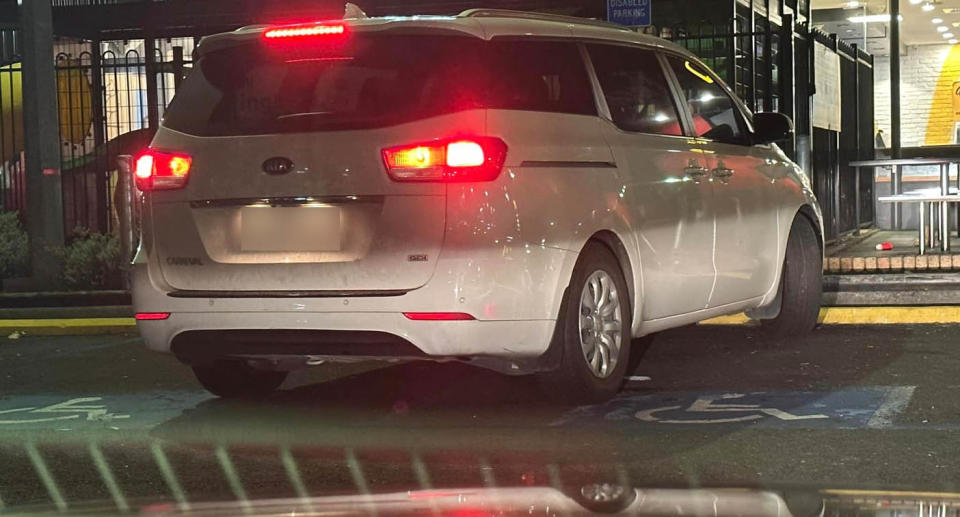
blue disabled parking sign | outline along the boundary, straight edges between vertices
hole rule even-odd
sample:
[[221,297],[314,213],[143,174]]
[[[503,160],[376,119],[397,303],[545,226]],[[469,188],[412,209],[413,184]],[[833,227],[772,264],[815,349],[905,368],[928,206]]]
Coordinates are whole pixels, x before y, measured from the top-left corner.
[[611,22],[629,26],[646,26],[651,24],[651,0],[607,0],[607,20]]

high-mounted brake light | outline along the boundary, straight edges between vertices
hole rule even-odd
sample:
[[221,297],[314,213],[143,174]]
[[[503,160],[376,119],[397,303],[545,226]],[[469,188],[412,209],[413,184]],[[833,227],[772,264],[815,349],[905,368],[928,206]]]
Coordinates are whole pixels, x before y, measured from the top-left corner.
[[279,39],[300,38],[318,36],[330,36],[341,35],[345,33],[346,29],[343,24],[315,23],[309,24],[302,24],[281,26],[266,30],[263,34],[263,38],[274,40]]
[[438,182],[470,182],[491,181],[499,176],[506,158],[507,146],[501,139],[489,137],[471,137],[445,140],[387,148],[382,151],[384,161],[388,174],[393,180],[402,182],[413,181]]
[[166,152],[149,149],[137,157],[135,164],[134,174],[137,187],[142,191],[178,189],[186,185],[192,161],[191,157],[183,153]]

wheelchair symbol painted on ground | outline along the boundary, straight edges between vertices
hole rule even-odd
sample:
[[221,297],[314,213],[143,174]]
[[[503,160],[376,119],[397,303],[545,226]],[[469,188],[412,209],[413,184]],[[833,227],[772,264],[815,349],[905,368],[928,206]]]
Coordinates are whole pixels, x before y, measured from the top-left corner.
[[[743,422],[772,417],[786,421],[821,419],[830,418],[826,415],[820,414],[797,415],[777,408],[763,407],[758,404],[737,404],[715,403],[719,400],[735,400],[743,398],[745,394],[730,393],[713,396],[701,396],[686,408],[678,405],[666,406],[637,411],[633,416],[640,421],[670,424],[709,424]],[[738,412],[741,416],[727,416]]]
[[85,415],[87,421],[107,421],[117,419],[129,419],[130,415],[110,413],[104,405],[93,405],[88,403],[101,401],[102,397],[86,397],[72,399],[59,403],[41,407],[24,407],[4,410],[0,410],[0,425],[35,423],[79,419]]

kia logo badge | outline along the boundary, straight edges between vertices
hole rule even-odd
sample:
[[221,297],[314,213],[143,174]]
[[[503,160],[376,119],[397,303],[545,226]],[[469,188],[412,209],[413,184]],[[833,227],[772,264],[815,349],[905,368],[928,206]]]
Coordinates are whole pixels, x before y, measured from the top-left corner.
[[293,168],[294,164],[290,159],[283,157],[271,157],[264,161],[262,165],[262,170],[266,173],[272,175],[279,175],[289,173]]

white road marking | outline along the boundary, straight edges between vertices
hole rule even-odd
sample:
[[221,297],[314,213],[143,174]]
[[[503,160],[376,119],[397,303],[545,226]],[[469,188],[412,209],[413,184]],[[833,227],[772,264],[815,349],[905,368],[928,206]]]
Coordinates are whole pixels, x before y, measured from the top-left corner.
[[54,413],[70,413],[72,414],[35,418],[26,418],[10,420],[0,420],[0,424],[9,425],[75,419],[79,418],[85,412],[87,421],[103,421],[117,419],[128,419],[131,415],[115,414],[109,413],[104,405],[84,405],[84,403],[101,401],[103,397],[85,397],[72,399],[40,408],[30,407],[17,408],[0,411],[0,414],[23,413],[37,414]]
[[909,403],[917,386],[897,386],[889,388],[881,404],[874,414],[867,423],[866,427],[879,429],[892,427],[895,417],[905,410]]
[[635,418],[642,421],[675,424],[708,424],[738,422],[760,419],[765,415],[788,421],[829,418],[824,414],[797,415],[775,408],[764,408],[757,404],[714,404],[716,400],[738,399],[744,397],[744,394],[732,393],[716,396],[708,396],[698,397],[685,411],[689,413],[745,412],[757,412],[763,414],[755,414],[739,417],[695,420],[689,419],[674,420],[657,418],[656,413],[681,409],[682,406],[668,406],[639,411],[634,414]]

